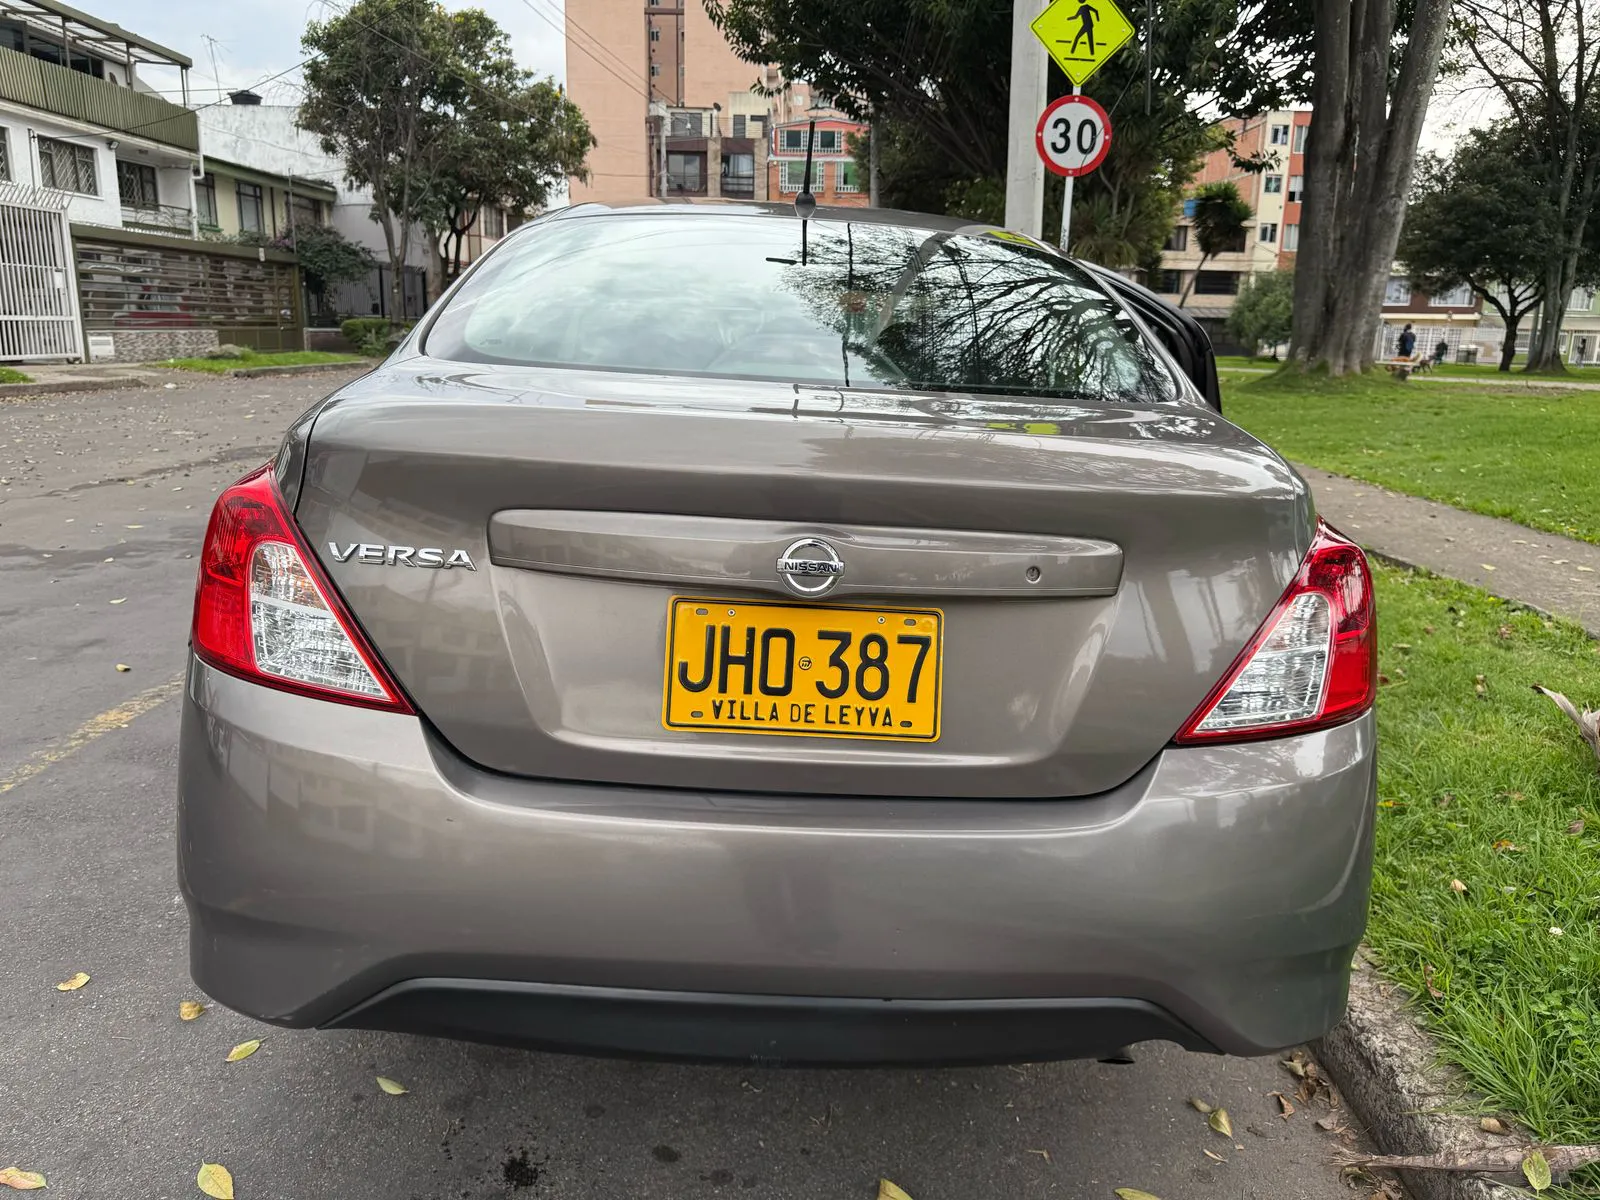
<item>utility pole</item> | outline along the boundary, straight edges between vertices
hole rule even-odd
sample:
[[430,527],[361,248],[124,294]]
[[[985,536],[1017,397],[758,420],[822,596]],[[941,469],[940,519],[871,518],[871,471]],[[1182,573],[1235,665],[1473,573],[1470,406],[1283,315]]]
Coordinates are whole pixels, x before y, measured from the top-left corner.
[[1044,47],[1030,26],[1045,6],[1041,0],[1012,0],[1013,9],[1011,70],[1006,183],[1005,223],[1008,228],[1037,239],[1042,236],[1044,169],[1035,147],[1035,128],[1046,99],[1048,58]]

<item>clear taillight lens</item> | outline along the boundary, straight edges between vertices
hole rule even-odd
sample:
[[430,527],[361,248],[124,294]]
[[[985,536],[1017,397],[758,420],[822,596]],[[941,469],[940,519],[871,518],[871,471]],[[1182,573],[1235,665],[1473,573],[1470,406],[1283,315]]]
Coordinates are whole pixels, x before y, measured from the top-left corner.
[[1366,559],[1360,548],[1319,520],[1315,539],[1295,579],[1244,652],[1176,736],[1179,743],[1201,743],[1283,736],[1340,723],[1372,708],[1376,687],[1376,634],[1372,581]]
[[384,691],[325,602],[295,548],[280,542],[265,542],[255,549],[251,568],[250,619],[257,670],[295,682],[376,699],[387,698]]
[[282,501],[269,468],[261,468],[223,492],[213,511],[201,557],[191,641],[197,656],[212,666],[261,684],[327,699],[403,712],[412,711],[370,648],[308,551]]

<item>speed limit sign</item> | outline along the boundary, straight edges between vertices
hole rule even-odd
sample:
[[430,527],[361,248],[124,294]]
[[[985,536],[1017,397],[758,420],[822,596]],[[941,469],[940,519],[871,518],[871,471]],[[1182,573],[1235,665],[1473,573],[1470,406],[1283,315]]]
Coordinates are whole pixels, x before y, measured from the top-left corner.
[[1083,95],[1069,95],[1056,100],[1046,107],[1036,128],[1036,144],[1039,155],[1046,167],[1058,175],[1074,177],[1088,174],[1101,165],[1110,147],[1112,130],[1109,116],[1099,103]]

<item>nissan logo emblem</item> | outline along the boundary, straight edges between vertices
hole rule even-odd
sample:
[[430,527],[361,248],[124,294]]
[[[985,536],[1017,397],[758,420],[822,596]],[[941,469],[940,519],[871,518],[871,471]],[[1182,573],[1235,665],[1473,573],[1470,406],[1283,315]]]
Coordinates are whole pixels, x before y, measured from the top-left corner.
[[804,538],[791,543],[777,561],[777,570],[787,587],[796,594],[807,597],[819,597],[833,589],[845,570],[844,562],[830,544],[818,538]]

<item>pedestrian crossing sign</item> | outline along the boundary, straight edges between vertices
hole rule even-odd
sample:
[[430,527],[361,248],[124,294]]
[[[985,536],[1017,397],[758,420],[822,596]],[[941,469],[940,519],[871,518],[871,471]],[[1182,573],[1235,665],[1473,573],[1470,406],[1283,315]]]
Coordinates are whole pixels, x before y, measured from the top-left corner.
[[1110,0],[1055,0],[1033,21],[1031,27],[1050,55],[1075,85],[1081,86],[1136,34],[1128,17]]

